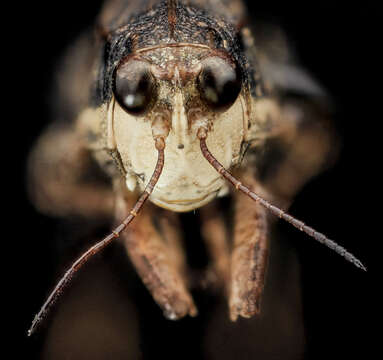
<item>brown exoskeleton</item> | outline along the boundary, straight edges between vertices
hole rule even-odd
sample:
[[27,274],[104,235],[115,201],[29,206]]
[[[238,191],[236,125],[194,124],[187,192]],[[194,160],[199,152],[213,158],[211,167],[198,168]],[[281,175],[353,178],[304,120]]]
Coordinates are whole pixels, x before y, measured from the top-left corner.
[[[43,211],[62,216],[74,214],[90,217],[106,217],[113,213],[118,226],[105,238],[92,247],[77,260],[60,281],[34,320],[29,333],[33,332],[49,308],[77,270],[92,256],[119,236],[141,278],[166,316],[172,320],[198,313],[188,288],[187,273],[176,216],[169,222],[160,207],[172,212],[182,212],[202,208],[202,233],[210,250],[217,278],[224,284],[229,303],[230,318],[249,317],[259,312],[268,255],[268,212],[278,216],[334,250],[359,267],[365,269],[357,259],[343,248],[285,212],[293,196],[305,181],[320,170],[329,152],[330,136],[322,122],[326,116],[321,104],[323,93],[307,74],[296,66],[278,31],[270,28],[266,33],[244,25],[244,8],[241,1],[202,1],[196,0],[140,1],[112,0],[106,3],[97,24],[96,41],[89,36],[80,39],[66,73],[61,78],[63,103],[72,120],[53,125],[39,140],[30,160],[31,193],[37,206]],[[231,194],[236,205],[232,244],[227,242],[222,212],[215,208],[213,199]],[[110,186],[96,182],[92,175],[96,165],[110,177]],[[264,160],[275,150],[283,155],[275,159],[271,168]],[[138,215],[147,199],[156,205]],[[277,37],[271,44],[269,31]],[[158,227],[153,224],[153,218],[157,218]]]

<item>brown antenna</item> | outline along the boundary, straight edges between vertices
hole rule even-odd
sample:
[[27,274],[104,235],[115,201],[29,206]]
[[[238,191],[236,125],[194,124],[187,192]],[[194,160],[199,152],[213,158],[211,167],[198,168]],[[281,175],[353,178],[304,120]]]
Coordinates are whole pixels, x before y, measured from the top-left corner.
[[152,192],[161,174],[164,164],[164,150],[165,144],[163,138],[156,138],[156,148],[158,152],[158,157],[156,166],[151,178],[144,191],[139,198],[133,208],[123,222],[118,226],[107,236],[105,238],[94,245],[79,257],[66,272],[50,294],[38,313],[35,317],[28,332],[28,336],[31,336],[35,331],[40,323],[46,316],[49,310],[55,303],[65,288],[79,269],[93,256],[103,249],[112,242],[113,239],[118,238],[121,232],[125,230],[130,223],[137,215]]
[[207,133],[204,128],[200,128],[197,135],[200,140],[200,147],[203,155],[207,160],[215,169],[221,175],[232,184],[235,188],[263,206],[273,214],[283,219],[297,228],[331,249],[362,270],[367,271],[366,267],[353,255],[344,248],[328,238],[323,234],[306,225],[305,223],[288,214],[279,208],[273,205],[252,191],[233,176],[217,161],[208,149],[206,143]]

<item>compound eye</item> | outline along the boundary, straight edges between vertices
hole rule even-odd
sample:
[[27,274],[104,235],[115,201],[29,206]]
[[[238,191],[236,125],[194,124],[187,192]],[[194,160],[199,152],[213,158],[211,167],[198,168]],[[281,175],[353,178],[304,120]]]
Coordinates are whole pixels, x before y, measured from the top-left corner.
[[233,67],[230,63],[222,58],[213,56],[205,59],[202,63],[202,70],[199,75],[197,80],[198,86],[202,100],[210,107],[215,110],[222,111],[230,107],[236,100],[241,90],[242,85],[240,72],[237,66]]
[[145,62],[131,59],[119,65],[116,71],[113,91],[116,99],[120,106],[129,113],[136,115],[141,115],[148,111],[155,98],[156,88],[155,80],[149,70],[149,65]]

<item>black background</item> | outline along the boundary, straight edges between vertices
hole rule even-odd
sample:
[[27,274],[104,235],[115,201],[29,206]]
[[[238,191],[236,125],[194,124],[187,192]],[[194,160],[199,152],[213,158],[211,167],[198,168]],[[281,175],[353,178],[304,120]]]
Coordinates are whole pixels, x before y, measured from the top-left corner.
[[[335,122],[342,141],[340,158],[336,165],[310,182],[296,198],[290,212],[345,246],[365,263],[369,271],[364,273],[284,223],[278,223],[279,231],[286,234],[285,239],[297,249],[302,268],[304,312],[307,331],[306,359],[358,356],[369,359],[374,343],[374,327],[382,310],[373,304],[381,283],[372,284],[371,278],[375,271],[372,253],[376,253],[381,237],[379,231],[380,220],[374,221],[374,204],[379,204],[380,189],[375,181],[381,164],[378,158],[381,103],[381,64],[377,57],[381,46],[378,8],[367,2],[345,7],[337,3],[307,2],[304,7],[290,2],[282,7],[270,3],[250,4],[251,13],[260,13],[281,23],[285,28],[302,62],[328,90],[337,107]],[[100,1],[68,1],[64,2],[31,2],[3,12],[3,18],[9,14],[12,23],[3,33],[2,57],[7,62],[3,67],[5,82],[2,104],[4,109],[3,124],[3,179],[7,180],[3,187],[3,243],[12,246],[3,250],[4,278],[10,290],[4,290],[3,297],[11,303],[2,310],[10,321],[3,329],[9,336],[13,358],[39,359],[44,340],[44,330],[29,340],[25,335],[32,319],[58,275],[57,261],[63,262],[61,253],[67,253],[73,258],[77,248],[70,252],[71,244],[58,245],[55,240],[61,225],[54,219],[38,214],[28,201],[25,189],[25,174],[26,158],[33,143],[50,119],[51,83],[57,61],[65,49],[83,29],[90,25],[98,12]],[[180,348],[176,344],[168,357],[175,356]],[[112,256],[115,252],[109,251],[105,256]]]

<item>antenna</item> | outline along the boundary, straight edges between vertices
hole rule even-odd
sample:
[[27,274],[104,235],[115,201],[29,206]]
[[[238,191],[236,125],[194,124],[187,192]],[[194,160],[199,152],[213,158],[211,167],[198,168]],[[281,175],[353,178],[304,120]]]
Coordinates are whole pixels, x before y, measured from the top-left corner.
[[156,147],[158,154],[157,164],[149,182],[146,186],[144,191],[139,198],[133,208],[123,222],[118,226],[107,236],[102,240],[98,242],[79,257],[71,266],[57,284],[35,317],[28,331],[28,336],[30,336],[34,333],[41,322],[45,317],[76,273],[89,259],[102,250],[116,238],[118,238],[121,232],[124,231],[131,222],[138,214],[144,204],[151,194],[161,174],[164,164],[164,152],[165,144],[163,138],[156,138]]
[[325,236],[325,235],[308,226],[303,222],[295,218],[274,205],[273,205],[261,197],[244,185],[238,180],[218,162],[208,149],[206,144],[207,132],[202,126],[198,131],[197,136],[200,141],[200,147],[203,155],[206,159],[215,169],[219,173],[237,189],[270,211],[272,214],[281,218],[300,230],[304,232],[314,239],[328,247],[362,270],[367,271],[366,267],[352,254],[344,248]]

